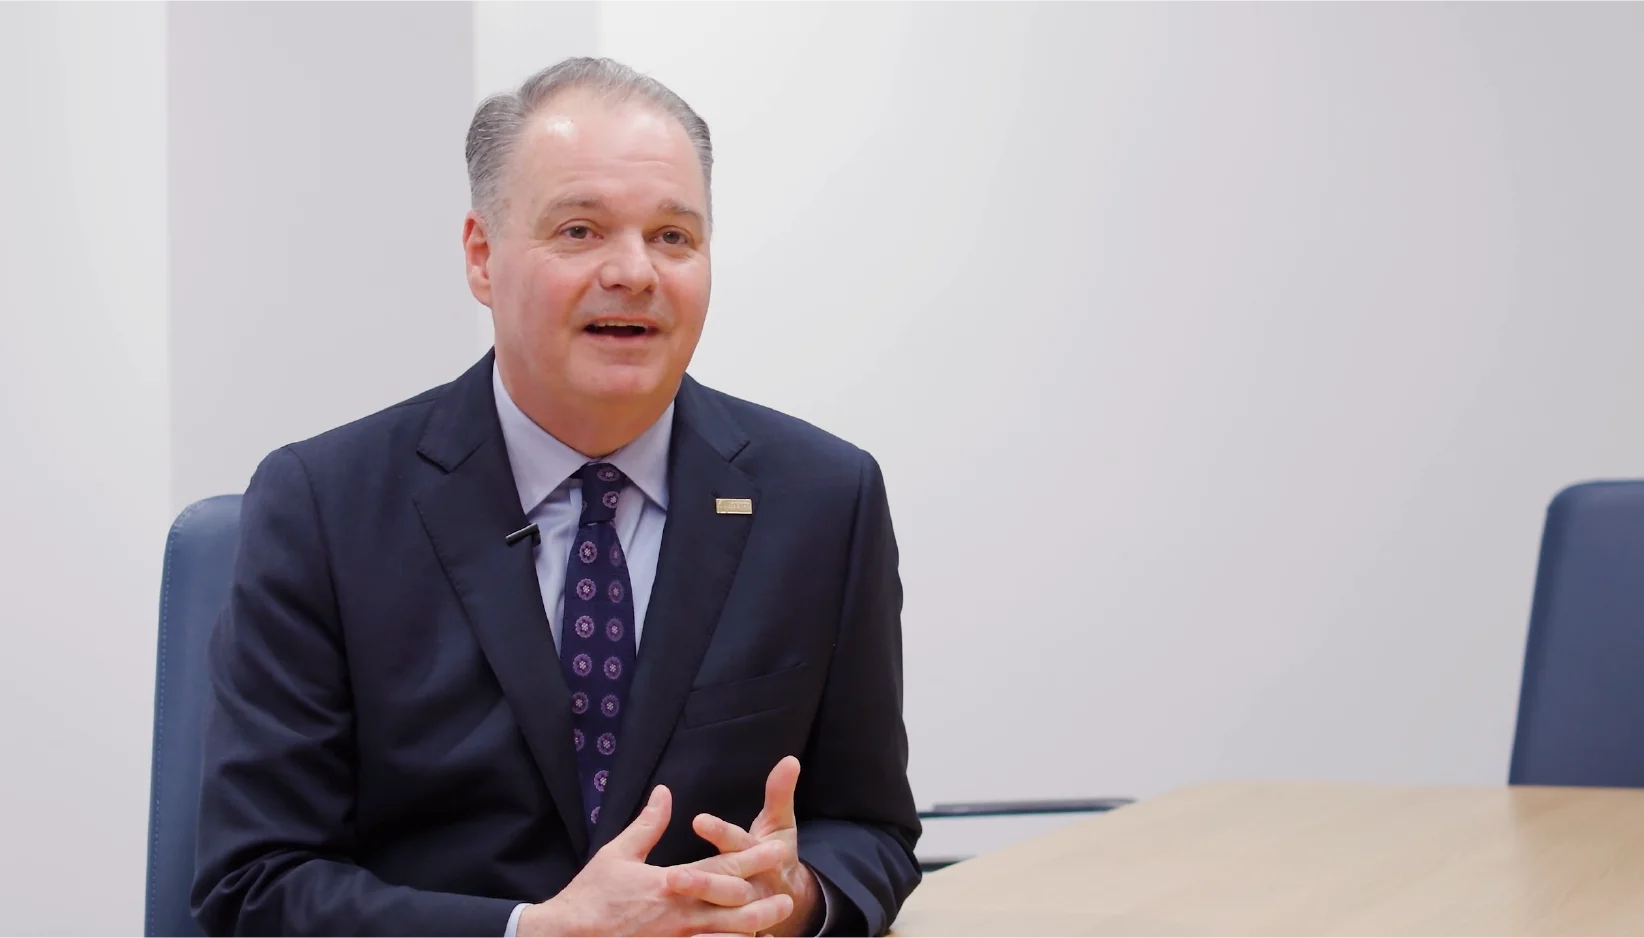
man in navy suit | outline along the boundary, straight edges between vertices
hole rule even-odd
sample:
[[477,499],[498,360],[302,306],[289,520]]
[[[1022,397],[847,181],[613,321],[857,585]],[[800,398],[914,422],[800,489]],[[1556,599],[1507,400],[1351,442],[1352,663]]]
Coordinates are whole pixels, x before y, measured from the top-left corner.
[[232,599],[212,637],[194,909],[208,933],[524,935],[559,934],[883,934],[920,878],[913,851],[920,829],[906,776],[897,553],[880,469],[868,454],[795,419],[708,389],[685,375],[709,306],[711,148],[706,125],[666,87],[607,60],[571,59],[480,105],[467,140],[473,207],[463,227],[468,283],[495,320],[495,350],[450,384],[265,458],[245,493]]

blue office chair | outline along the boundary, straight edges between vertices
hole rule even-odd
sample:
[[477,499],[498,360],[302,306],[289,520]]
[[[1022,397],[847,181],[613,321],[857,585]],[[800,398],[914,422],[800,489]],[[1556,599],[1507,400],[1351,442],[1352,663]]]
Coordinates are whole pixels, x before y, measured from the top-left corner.
[[190,892],[193,875],[197,805],[201,778],[201,724],[208,688],[205,661],[208,635],[228,597],[237,541],[241,495],[209,497],[186,508],[175,521],[167,539],[162,580],[157,653],[145,922],[144,935],[201,936],[190,912]]
[[1542,541],[1509,776],[1509,784],[1620,787],[1644,787],[1644,481],[1591,482],[1566,488],[1550,504]]

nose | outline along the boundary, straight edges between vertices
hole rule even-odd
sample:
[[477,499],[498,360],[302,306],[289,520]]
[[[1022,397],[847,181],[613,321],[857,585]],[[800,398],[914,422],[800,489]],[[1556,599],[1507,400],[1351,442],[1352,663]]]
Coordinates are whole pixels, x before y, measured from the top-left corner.
[[599,270],[600,285],[606,290],[623,290],[634,293],[642,293],[653,289],[657,282],[657,272],[648,251],[642,235],[634,233],[611,239]]

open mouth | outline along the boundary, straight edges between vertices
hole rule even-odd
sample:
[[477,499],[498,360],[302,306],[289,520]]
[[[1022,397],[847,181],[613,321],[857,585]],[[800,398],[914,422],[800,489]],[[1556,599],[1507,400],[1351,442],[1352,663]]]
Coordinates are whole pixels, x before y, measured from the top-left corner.
[[615,322],[597,322],[587,326],[584,331],[590,334],[623,338],[634,338],[641,337],[654,330],[642,324]]

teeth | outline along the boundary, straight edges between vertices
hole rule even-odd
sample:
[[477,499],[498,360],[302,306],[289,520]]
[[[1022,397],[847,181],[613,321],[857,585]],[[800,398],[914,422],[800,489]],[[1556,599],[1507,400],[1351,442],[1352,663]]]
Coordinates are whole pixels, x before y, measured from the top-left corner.
[[600,327],[613,327],[630,326],[642,328],[646,328],[644,323],[638,322],[615,320],[598,320],[593,325]]

